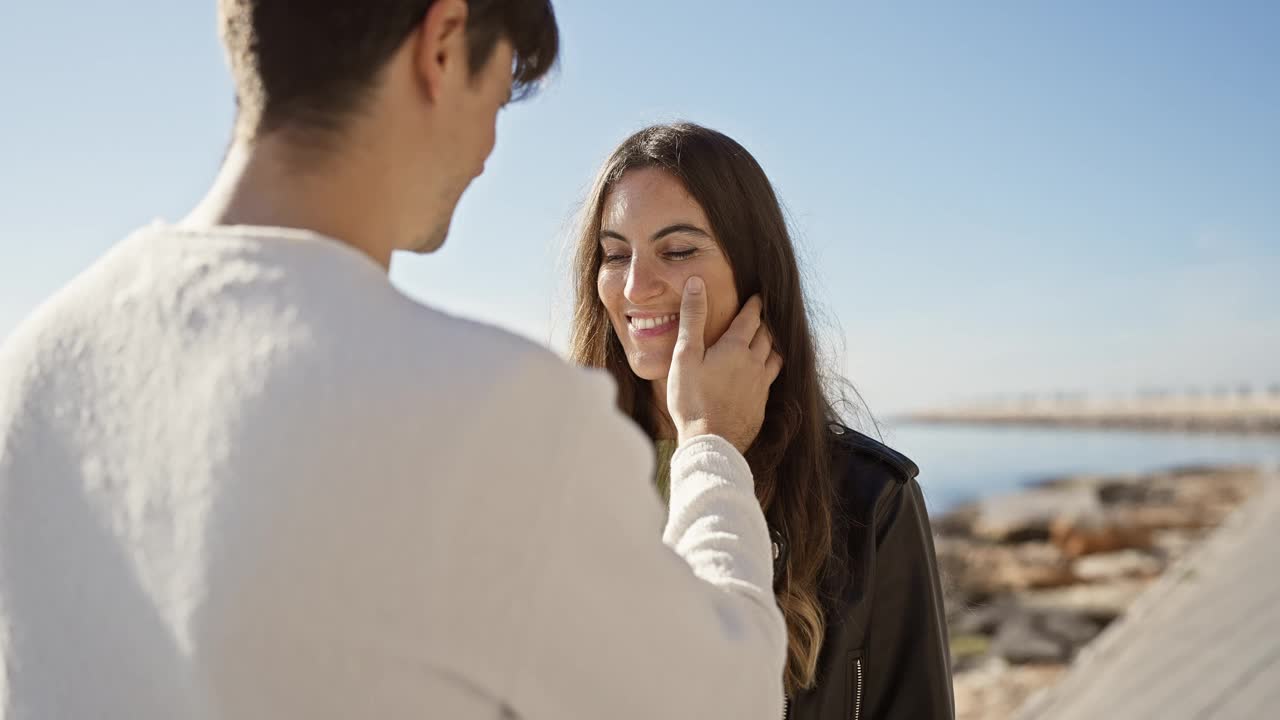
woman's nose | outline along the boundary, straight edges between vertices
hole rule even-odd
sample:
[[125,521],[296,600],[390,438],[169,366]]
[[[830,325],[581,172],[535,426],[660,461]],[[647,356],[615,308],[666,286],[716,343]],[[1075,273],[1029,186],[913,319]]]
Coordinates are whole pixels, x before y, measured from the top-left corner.
[[624,291],[625,299],[634,304],[641,304],[661,296],[665,287],[665,283],[658,268],[653,267],[652,261],[635,255],[631,262]]

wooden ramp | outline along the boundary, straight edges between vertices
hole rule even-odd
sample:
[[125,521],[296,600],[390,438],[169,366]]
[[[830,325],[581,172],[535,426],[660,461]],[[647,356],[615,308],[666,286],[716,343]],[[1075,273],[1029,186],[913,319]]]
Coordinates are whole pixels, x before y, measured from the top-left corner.
[[1169,571],[1121,619],[1084,652],[1058,685],[1029,703],[1018,716],[1020,720],[1197,720],[1201,719],[1248,720],[1280,719],[1280,480],[1273,468],[1254,497],[1197,551]]

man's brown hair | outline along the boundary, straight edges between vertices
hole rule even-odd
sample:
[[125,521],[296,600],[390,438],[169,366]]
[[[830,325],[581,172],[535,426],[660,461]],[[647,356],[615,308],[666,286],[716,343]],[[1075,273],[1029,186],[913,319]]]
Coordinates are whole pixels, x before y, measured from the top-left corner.
[[[340,130],[375,85],[379,73],[423,19],[435,0],[218,0],[221,31],[235,81],[240,130],[256,136],[286,127],[320,132]],[[468,0],[467,39],[470,71],[477,72],[488,62],[499,39],[506,38],[514,47],[513,97],[525,97],[555,64],[559,49],[558,28],[550,0]]]

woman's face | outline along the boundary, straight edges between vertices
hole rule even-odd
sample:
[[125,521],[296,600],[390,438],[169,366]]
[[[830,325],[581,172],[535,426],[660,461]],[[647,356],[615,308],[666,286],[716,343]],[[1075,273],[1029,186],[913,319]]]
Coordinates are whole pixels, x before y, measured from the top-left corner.
[[727,330],[740,308],[733,272],[701,208],[674,176],[655,167],[627,171],[604,200],[600,239],[603,256],[597,283],[598,295],[623,346],[632,371],[643,380],[666,380],[676,340],[683,289],[687,278],[698,275],[705,283],[708,312],[704,338],[709,347]]

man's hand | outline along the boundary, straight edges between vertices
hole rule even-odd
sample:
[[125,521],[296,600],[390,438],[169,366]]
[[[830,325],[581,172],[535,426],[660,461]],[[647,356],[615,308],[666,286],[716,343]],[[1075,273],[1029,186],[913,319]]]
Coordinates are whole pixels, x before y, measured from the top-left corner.
[[711,348],[706,348],[704,337],[707,309],[705,286],[699,277],[690,277],[685,286],[681,305],[678,335],[667,384],[668,408],[681,443],[702,434],[713,434],[723,437],[744,453],[754,441],[762,425],[770,386],[780,373],[783,358],[773,350],[771,334],[761,321],[762,303],[757,295],[749,299],[722,337]]

